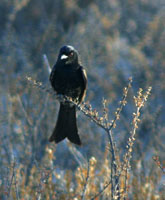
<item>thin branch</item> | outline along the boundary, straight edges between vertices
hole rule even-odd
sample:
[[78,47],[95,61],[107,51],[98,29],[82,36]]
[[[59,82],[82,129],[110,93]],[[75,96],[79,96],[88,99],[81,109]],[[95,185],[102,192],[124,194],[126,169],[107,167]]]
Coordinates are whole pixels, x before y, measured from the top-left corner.
[[[131,134],[128,140],[126,148],[127,148],[127,152],[125,153],[123,161],[120,172],[119,173],[117,176],[118,180],[123,171],[125,171],[125,183],[124,192],[126,195],[127,183],[128,171],[130,168],[130,162],[132,155],[133,147],[135,139],[136,131],[138,127],[138,123],[140,122],[140,112],[142,108],[147,100],[152,88],[150,86],[144,95],[143,93],[142,95],[142,91],[143,91],[141,88],[139,89],[137,97],[134,97],[135,104],[137,109],[135,114],[134,112],[133,114],[133,118],[132,125],[133,123],[132,131],[130,132]],[[125,197],[124,198],[125,200]]]
[[27,120],[28,125],[33,126],[33,123],[28,114],[23,104],[21,97],[18,95],[17,94],[17,98],[20,105],[22,109],[21,109],[24,115],[25,115],[25,119]]
[[[129,78],[129,81],[127,87],[124,88],[123,96],[121,102],[120,101],[120,106],[121,107],[117,108],[116,114],[115,112],[115,117],[108,129],[107,134],[108,132],[108,137],[110,145],[110,151],[112,156],[111,157],[111,183],[112,181],[111,188],[111,196],[112,200],[113,198],[114,193],[113,195],[114,191],[115,193],[114,188],[118,187],[117,188],[118,192],[120,190],[119,185],[119,179],[117,175],[117,161],[116,157],[115,146],[112,133],[112,128],[115,128],[116,126],[116,121],[120,118],[120,114],[123,108],[126,104],[127,103],[126,100],[128,93],[130,86],[131,88],[132,78]],[[115,176],[115,184],[114,186],[113,179]],[[120,199],[119,197],[118,199]]]
[[16,196],[16,199],[19,200],[19,196],[17,184],[17,181],[16,176],[14,171],[14,183]]
[[42,84],[41,82],[34,80],[30,77],[26,77],[27,81],[35,87],[50,94],[51,96],[56,97],[54,98],[60,101],[60,102],[63,101],[61,102],[67,101],[75,105],[79,111],[80,110],[82,112],[94,122],[99,126],[105,130],[107,131],[108,129],[106,127],[104,122],[103,121],[102,117],[97,117],[95,114],[95,110],[92,109],[91,105],[86,104],[88,103],[82,102],[82,104],[77,103],[79,102],[74,101],[69,97],[62,95],[57,95],[55,91],[52,88],[48,87],[47,86]]
[[17,185],[15,173],[15,169],[16,165],[15,158],[14,161],[12,165],[12,174],[10,182],[8,194],[8,198],[10,199],[11,187],[12,189],[13,182],[14,182],[16,197],[16,199],[19,200],[18,190]]
[[124,88],[122,100],[120,102],[120,106],[115,113],[115,117],[108,129],[111,130],[111,129],[116,127],[116,121],[119,120],[120,116],[120,114],[123,108],[126,104],[127,103],[126,99],[128,94],[128,92],[132,85],[131,86],[132,82],[132,77],[130,77],[129,80],[128,85]]
[[14,176],[15,165],[15,161],[14,160],[12,167],[12,174],[10,182],[8,194],[8,198],[10,198],[10,194],[12,185],[13,184]]
[[54,168],[50,170],[46,170],[45,168],[41,168],[38,166],[38,162],[37,161],[35,162],[36,166],[40,172],[41,175],[40,182],[37,187],[37,195],[36,199],[39,200],[42,198],[42,194],[44,190],[45,185],[48,184],[48,180],[51,174],[53,173],[54,169]]
[[99,191],[95,196],[90,199],[90,200],[94,200],[102,194],[105,190],[111,183],[111,181],[110,181],[102,188],[103,189]]
[[47,68],[48,74],[52,73],[51,72],[51,68],[47,57],[45,53],[43,56],[43,58],[44,62]]
[[83,191],[81,196],[81,200],[84,200],[85,198],[85,193],[86,191],[89,178],[90,164],[89,159],[88,162],[87,174],[84,186]]
[[67,143],[69,150],[72,154],[79,165],[83,168],[83,167],[87,167],[87,161],[84,157],[80,151],[78,151],[78,148],[77,150],[74,146],[69,143]]
[[111,175],[110,179],[111,185],[111,199],[113,199],[113,193],[114,189],[113,178],[114,177],[113,173],[114,169],[113,171],[114,166],[113,162],[114,158],[111,158]]
[[160,168],[163,173],[164,175],[165,173],[165,167],[161,164],[159,156],[152,156],[152,158],[157,166]]

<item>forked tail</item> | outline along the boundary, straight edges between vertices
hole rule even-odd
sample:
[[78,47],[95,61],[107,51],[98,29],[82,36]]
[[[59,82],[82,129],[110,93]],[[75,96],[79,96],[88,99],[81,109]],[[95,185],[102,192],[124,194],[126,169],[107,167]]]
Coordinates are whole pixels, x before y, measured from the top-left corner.
[[67,137],[72,143],[79,145],[81,145],[81,141],[79,137],[78,132],[76,118],[76,108],[74,105],[64,104],[61,103],[57,121],[55,128],[50,138],[49,139],[50,142],[54,141],[57,143],[58,143],[63,140]]

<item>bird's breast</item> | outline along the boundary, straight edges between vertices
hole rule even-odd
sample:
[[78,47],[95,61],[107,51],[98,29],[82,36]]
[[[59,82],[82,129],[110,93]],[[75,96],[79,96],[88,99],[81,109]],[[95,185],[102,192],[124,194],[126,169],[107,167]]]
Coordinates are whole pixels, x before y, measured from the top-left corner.
[[79,75],[78,71],[74,70],[71,70],[63,69],[61,70],[56,70],[55,76],[54,79],[54,84],[53,86],[56,91],[59,94],[61,94],[74,98],[80,97],[79,96],[81,92],[81,77]]

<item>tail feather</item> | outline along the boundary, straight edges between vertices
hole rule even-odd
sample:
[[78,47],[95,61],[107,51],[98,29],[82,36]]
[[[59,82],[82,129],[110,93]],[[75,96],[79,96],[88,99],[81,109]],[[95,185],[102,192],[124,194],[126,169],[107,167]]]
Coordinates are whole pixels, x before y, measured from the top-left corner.
[[72,107],[68,104],[63,104],[61,103],[58,117],[56,125],[54,130],[49,140],[50,142],[54,141],[57,143],[58,143],[67,137],[72,143],[79,145],[81,145],[81,141],[79,137],[78,132],[76,120],[76,110],[75,106],[72,106]]

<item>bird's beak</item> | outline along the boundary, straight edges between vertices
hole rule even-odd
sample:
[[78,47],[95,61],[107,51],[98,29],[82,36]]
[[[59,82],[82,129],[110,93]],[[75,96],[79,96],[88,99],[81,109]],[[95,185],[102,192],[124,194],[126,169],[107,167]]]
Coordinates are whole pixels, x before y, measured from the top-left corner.
[[64,60],[68,58],[68,56],[64,54],[61,56],[61,60]]

